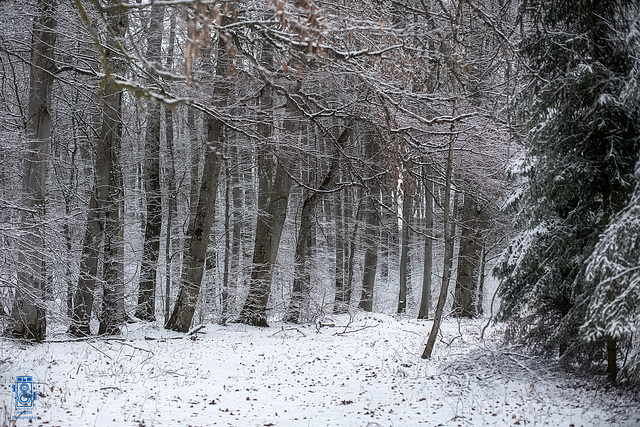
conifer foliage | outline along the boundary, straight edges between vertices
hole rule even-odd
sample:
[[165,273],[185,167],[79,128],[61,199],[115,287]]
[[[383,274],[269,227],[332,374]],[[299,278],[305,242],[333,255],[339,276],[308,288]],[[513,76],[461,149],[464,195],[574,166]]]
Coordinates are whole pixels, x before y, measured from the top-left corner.
[[[533,0],[524,3],[522,48],[525,54],[529,75],[516,103],[525,135],[526,157],[520,168],[525,183],[515,200],[517,236],[506,249],[495,271],[501,281],[502,317],[515,320],[517,336],[539,351],[558,352],[563,360],[584,362],[602,354],[604,340],[618,337],[591,333],[596,345],[591,345],[579,331],[581,324],[593,324],[586,316],[594,316],[598,309],[587,309],[595,304],[599,279],[604,273],[597,268],[598,258],[594,251],[606,250],[598,243],[604,230],[628,204],[635,185],[634,168],[638,155],[640,129],[638,99],[631,89],[637,73],[637,40],[632,36],[637,30],[637,6],[630,1],[582,0]],[[608,274],[609,284],[617,281],[615,275]],[[589,258],[592,266],[586,273]]]

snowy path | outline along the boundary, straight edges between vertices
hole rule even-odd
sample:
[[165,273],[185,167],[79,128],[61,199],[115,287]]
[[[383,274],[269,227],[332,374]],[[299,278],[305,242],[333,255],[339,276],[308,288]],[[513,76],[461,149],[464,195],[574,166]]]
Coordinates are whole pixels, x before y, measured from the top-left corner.
[[359,314],[343,335],[349,316],[335,317],[336,327],[297,326],[276,324],[266,330],[239,325],[225,326],[207,325],[194,341],[151,324],[131,324],[125,340],[69,342],[26,346],[4,339],[0,343],[1,423],[14,414],[10,378],[18,367],[33,369],[45,387],[34,411],[38,418],[31,424],[21,419],[17,425],[72,426],[200,426],[213,425],[250,426],[465,426],[469,425],[640,426],[640,402],[632,396],[588,385],[586,381],[540,366],[539,361],[497,348],[500,331],[490,332],[485,343],[479,343],[480,322],[446,321],[432,361],[419,359],[431,322],[380,315]]

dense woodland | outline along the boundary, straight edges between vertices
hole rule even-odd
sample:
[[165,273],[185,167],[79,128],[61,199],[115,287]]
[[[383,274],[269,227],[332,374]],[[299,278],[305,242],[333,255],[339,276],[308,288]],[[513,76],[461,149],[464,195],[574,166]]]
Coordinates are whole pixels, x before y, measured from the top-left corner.
[[15,338],[43,341],[51,325],[62,325],[71,335],[119,334],[127,321],[158,321],[173,331],[186,332],[203,322],[237,322],[266,327],[270,321],[321,322],[325,315],[360,310],[403,314],[434,320],[423,357],[430,358],[442,316],[488,317],[507,322],[507,340],[570,364],[606,370],[611,381],[640,377],[640,194],[640,5],[628,0],[338,0],[134,1],[113,0],[11,0],[0,2],[0,298],[4,333]]

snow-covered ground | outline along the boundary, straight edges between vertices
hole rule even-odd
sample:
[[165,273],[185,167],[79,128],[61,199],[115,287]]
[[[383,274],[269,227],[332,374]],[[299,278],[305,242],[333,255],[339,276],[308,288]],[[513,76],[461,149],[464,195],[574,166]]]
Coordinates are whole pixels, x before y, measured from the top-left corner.
[[[237,324],[226,326],[209,324],[191,337],[166,331],[157,324],[132,324],[121,339],[99,339],[26,345],[3,338],[0,342],[0,423],[7,424],[16,411],[11,376],[21,368],[31,370],[42,385],[31,422],[20,419],[16,425],[79,426],[411,426],[523,425],[582,426],[640,425],[640,403],[633,393],[598,385],[597,381],[578,378],[511,349],[500,347],[501,329],[489,328],[484,341],[480,341],[481,321],[446,320],[432,360],[420,358],[431,322],[384,315],[359,313],[326,319],[330,326],[274,324],[269,328],[255,328]],[[65,340],[61,335],[51,341]]]

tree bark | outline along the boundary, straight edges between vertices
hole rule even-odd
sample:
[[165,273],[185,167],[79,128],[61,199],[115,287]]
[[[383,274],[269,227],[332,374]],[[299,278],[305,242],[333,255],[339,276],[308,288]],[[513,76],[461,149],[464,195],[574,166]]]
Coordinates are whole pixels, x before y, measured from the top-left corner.
[[[168,184],[167,211],[165,250],[165,292],[164,315],[165,321],[170,317],[170,299],[172,284],[172,235],[174,213],[177,207],[175,155],[174,150],[174,118],[172,109],[165,107],[165,127],[168,156],[167,176]],[[170,71],[173,67],[173,62],[176,19],[174,14],[171,14],[170,19],[169,43],[167,67]]]
[[453,157],[453,144],[455,139],[453,135],[454,128],[452,124],[452,134],[449,142],[448,153],[445,176],[445,185],[443,221],[444,237],[444,248],[443,273],[441,287],[432,327],[425,349],[422,355],[423,360],[431,357],[442,319],[448,291],[451,275],[453,256],[453,252],[455,233],[453,228],[448,224],[451,222],[450,213],[450,205],[452,181]]
[[23,205],[25,209],[22,214],[23,233],[19,242],[18,261],[19,265],[16,289],[8,331],[11,336],[41,342],[46,336],[46,312],[44,304],[44,292],[46,287],[45,268],[45,243],[44,239],[46,183],[47,165],[51,134],[51,92],[53,83],[54,59],[54,51],[57,23],[55,18],[56,0],[38,0],[37,5],[37,13],[33,20],[28,115],[26,126],[26,134],[28,145],[24,160],[23,191]]
[[[363,280],[362,289],[359,306],[362,310],[369,312],[373,312],[373,306],[374,290],[378,259],[379,231],[380,215],[378,211],[378,200],[380,192],[378,181],[375,179],[370,189],[370,193],[367,202],[367,210],[366,215],[367,221],[367,225],[364,238],[365,252],[363,268]],[[377,153],[378,148],[374,135],[367,135],[368,140],[365,151],[365,155],[367,159],[373,159]]]
[[[187,128],[189,129],[190,143],[190,185],[189,208],[189,216],[190,220],[195,219],[197,210],[200,185],[200,170],[201,146],[198,137],[195,116],[195,112],[193,108],[188,108],[187,113]],[[193,225],[189,224],[188,227]]]
[[[105,221],[108,210],[119,196],[110,194],[111,185],[119,182],[117,175],[118,171],[112,169],[117,159],[114,159],[122,130],[121,111],[122,91],[116,87],[113,75],[121,71],[122,65],[111,48],[115,44],[114,35],[122,36],[127,28],[126,16],[116,9],[109,9],[107,18],[114,33],[108,32],[105,52],[107,56],[107,63],[110,68],[103,79],[101,95],[102,105],[102,121],[99,141],[96,148],[94,186],[90,203],[80,265],[80,275],[74,299],[74,311],[70,328],[70,333],[77,336],[87,335],[91,333],[89,325],[93,307],[93,295],[96,284],[100,246],[106,232]],[[108,225],[111,238],[117,239],[118,228],[112,222]],[[110,247],[110,256],[118,256],[119,249]],[[114,284],[114,290],[118,287],[115,283],[105,283],[105,287]],[[117,274],[109,275],[110,279],[117,280]],[[112,220],[117,220],[112,212]],[[117,193],[119,187],[114,187]],[[121,321],[115,317],[115,322]],[[119,300],[116,296],[113,301]]]
[[460,248],[458,258],[458,263],[456,285],[452,310],[454,316],[459,317],[473,318],[480,314],[475,310],[477,309],[476,296],[478,291],[479,277],[479,271],[481,262],[482,248],[481,242],[482,234],[482,222],[480,219],[482,212],[475,198],[470,192],[465,192],[461,216],[462,228],[460,240]]
[[433,251],[433,236],[433,183],[432,179],[433,171],[431,165],[425,165],[423,169],[425,196],[424,194],[425,206],[425,238],[424,259],[423,278],[422,293],[418,319],[428,319],[431,305],[431,283]]
[[[291,184],[291,180],[283,165],[278,163],[273,184],[269,186],[268,167],[265,163],[274,161],[270,159],[262,158],[263,170],[259,172],[259,181],[267,181],[259,185],[259,211],[264,212],[258,215],[249,292],[239,317],[240,322],[255,326],[268,326],[267,317],[267,307],[270,295],[273,264],[275,263],[287,209]],[[262,192],[267,191],[266,197]],[[267,208],[262,211],[261,206]]]
[[333,310],[335,314],[344,313],[348,310],[350,299],[350,295],[347,291],[345,280],[345,244],[343,236],[345,232],[343,217],[343,205],[342,200],[343,196],[343,192],[334,192],[335,236],[335,255],[336,259],[335,268],[335,289],[334,306]]
[[[219,175],[223,160],[222,156],[225,133],[225,126],[222,121],[209,115],[207,121],[207,144],[203,171],[195,214],[190,219],[187,234],[188,242],[183,261],[183,269],[180,281],[180,289],[172,312],[164,328],[180,332],[188,332],[192,321],[201,287],[205,261],[214,215],[214,210],[217,193]],[[230,58],[226,51],[224,39],[220,37],[218,41],[215,74],[217,78],[213,93],[213,99],[219,102],[219,108],[227,105],[230,89],[228,79],[225,74],[229,67]]]
[[[317,205],[321,200],[325,192],[331,189],[335,184],[338,177],[340,162],[340,152],[336,150],[329,170],[318,190],[307,196],[304,201],[300,221],[300,226],[296,244],[296,249],[294,261],[294,279],[292,291],[292,297],[288,308],[287,321],[296,323],[302,320],[303,312],[308,303],[310,288],[310,277],[307,266],[308,262],[308,252],[310,240],[313,215]],[[347,126],[338,138],[336,143],[339,148],[343,147],[349,137],[351,130]]]
[[104,223],[103,291],[102,309],[100,316],[99,334],[118,335],[121,331],[120,327],[125,322],[124,297],[124,203],[123,180],[120,163],[121,126],[113,141],[110,170],[109,185],[109,198],[106,205]]
[[[407,178],[403,182],[403,201],[402,218],[403,216],[401,239],[400,273],[400,285],[397,312],[399,314],[405,312],[407,307],[407,285],[410,266],[409,259],[409,230],[413,204],[413,199],[411,193],[410,183]],[[411,162],[408,163],[408,168],[410,168]]]
[[[144,177],[146,204],[146,219],[138,298],[138,305],[134,315],[141,320],[155,321],[155,306],[157,279],[157,274],[160,245],[160,236],[162,225],[162,194],[160,186],[160,139],[161,111],[160,104],[155,100],[151,100],[148,104],[147,125],[145,140],[145,152]],[[164,7],[152,3],[148,32],[146,59],[151,62],[159,61],[161,53],[164,13]]]
[[606,346],[607,352],[607,369],[608,379],[611,383],[615,384],[617,381],[618,370],[617,363],[617,341],[611,337],[607,337],[607,342]]

